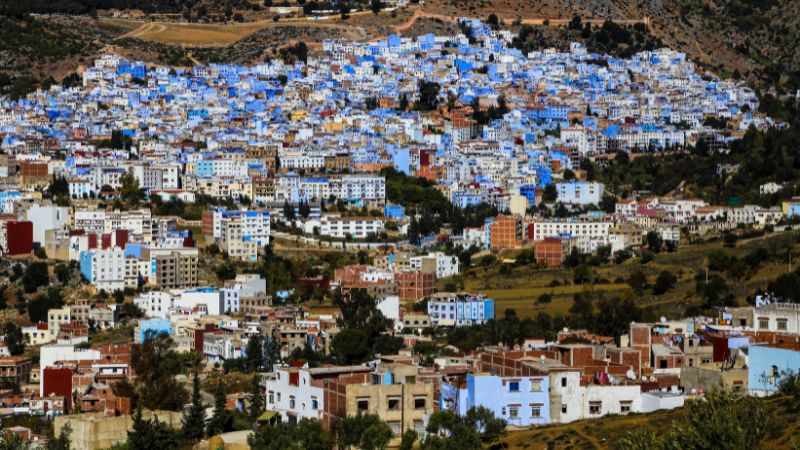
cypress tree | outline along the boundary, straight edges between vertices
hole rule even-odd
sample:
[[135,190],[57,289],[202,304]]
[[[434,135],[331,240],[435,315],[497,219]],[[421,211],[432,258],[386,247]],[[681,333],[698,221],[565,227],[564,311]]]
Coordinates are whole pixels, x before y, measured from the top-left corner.
[[232,420],[233,418],[230,412],[225,408],[226,400],[224,385],[220,378],[214,396],[214,413],[208,425],[207,434],[209,437],[224,433],[231,430],[232,425]]
[[250,399],[249,419],[254,423],[257,418],[264,412],[264,398],[263,400],[260,384],[260,378],[258,374],[255,374],[251,386]]
[[205,425],[205,407],[203,404],[200,389],[200,384],[199,377],[196,373],[193,380],[193,389],[190,407],[184,411],[182,419],[182,434],[185,439],[192,442],[196,442],[202,439],[204,435]]

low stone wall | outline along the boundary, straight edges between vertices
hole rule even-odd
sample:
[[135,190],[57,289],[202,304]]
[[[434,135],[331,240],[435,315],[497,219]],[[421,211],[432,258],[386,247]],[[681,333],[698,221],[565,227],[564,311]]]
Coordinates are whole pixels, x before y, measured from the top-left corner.
[[[69,425],[71,429],[70,439],[72,449],[79,450],[97,450],[109,448],[113,445],[127,440],[127,432],[133,428],[133,416],[128,415],[115,417],[108,417],[101,413],[86,413],[81,414],[57,416],[55,420],[55,434],[58,435],[65,426]],[[145,411],[141,412],[144,419],[150,419],[156,416],[160,422],[164,422],[177,429],[181,422],[181,413],[172,411]]]

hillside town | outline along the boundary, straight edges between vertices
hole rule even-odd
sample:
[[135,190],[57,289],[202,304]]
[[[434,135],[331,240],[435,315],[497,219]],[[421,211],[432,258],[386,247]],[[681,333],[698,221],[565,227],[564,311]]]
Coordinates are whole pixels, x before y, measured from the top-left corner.
[[[760,398],[778,393],[787,375],[800,371],[800,308],[781,291],[753,293],[753,299],[725,297],[709,289],[733,263],[784,266],[782,247],[718,261],[709,256],[704,279],[662,271],[655,284],[668,290],[681,280],[696,286],[709,307],[665,315],[632,304],[652,283],[593,279],[596,285],[631,285],[630,297],[610,300],[586,287],[593,266],[639,264],[701,244],[736,248],[736,240],[795,238],[800,197],[775,197],[795,187],[773,181],[757,186],[763,202],[731,197],[712,203],[681,187],[661,194],[633,185],[618,191],[596,173],[609,166],[702,150],[723,153],[748,135],[786,125],[760,111],[759,95],[742,81],[715,77],[673,49],[657,49],[624,59],[591,53],[577,42],[566,53],[547,48],[525,54],[512,45],[514,34],[465,18],[456,36],[389,37],[373,42],[326,40],[319,55],[295,43],[296,59],[245,66],[218,64],[180,68],[130,61],[110,53],[86,66],[74,86],[54,85],[17,101],[0,97],[0,231],[3,343],[0,347],[0,414],[4,430],[42,448],[65,434],[74,449],[117,448],[145,423],[183,429],[184,443],[218,438],[256,445],[277,424],[318,423],[325,433],[339,433],[355,420],[376,416],[386,440],[370,447],[366,430],[347,445],[363,448],[403,447],[418,440],[421,447],[459,434],[441,425],[443,413],[471,421],[474,414],[488,414],[504,432],[605,417],[677,409],[719,388]],[[522,292],[530,313],[513,309],[490,288],[475,288],[475,277],[504,277],[520,265],[538,270],[573,269],[574,280],[554,280],[550,287],[569,287],[572,305],[549,317],[547,293]],[[50,436],[20,418],[31,415],[53,425]],[[187,434],[193,411],[200,415],[199,433]],[[735,174],[741,166],[718,164],[717,175]],[[581,301],[588,305],[591,322],[579,322]],[[482,445],[496,438],[483,429]]]

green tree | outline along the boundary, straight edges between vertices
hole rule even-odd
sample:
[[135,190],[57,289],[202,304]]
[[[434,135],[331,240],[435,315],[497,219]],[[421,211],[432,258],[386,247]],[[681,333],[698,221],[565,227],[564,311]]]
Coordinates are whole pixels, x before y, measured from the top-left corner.
[[47,286],[49,283],[49,273],[47,264],[42,262],[36,262],[29,265],[25,271],[22,280],[23,289],[25,293],[32,293],[42,286]]
[[402,337],[398,336],[393,336],[389,334],[381,334],[374,339],[373,342],[372,350],[374,354],[389,355],[397,354],[405,346]]
[[133,418],[133,429],[128,432],[127,448],[134,449],[163,450],[172,450],[179,447],[180,443],[178,432],[165,423],[158,420],[157,416],[152,419],[146,420],[142,418],[141,404]]
[[401,441],[399,445],[399,450],[412,450],[414,445],[417,440],[418,436],[416,432],[412,429],[408,429],[402,433],[401,437]]
[[233,423],[233,417],[230,411],[227,410],[226,405],[226,399],[225,388],[222,379],[220,379],[217,384],[214,395],[214,410],[213,415],[208,424],[207,430],[207,434],[209,437],[221,434],[226,432],[231,431]]
[[262,336],[253,336],[248,339],[246,347],[246,368],[248,372],[254,372],[262,369],[264,365],[263,340]]
[[3,434],[0,438],[0,450],[32,450],[32,445],[31,441],[24,439],[19,435],[11,433],[9,434]]
[[552,299],[552,294],[548,293],[543,293],[536,299],[537,306],[545,305],[551,303]]
[[668,271],[664,270],[665,271],[660,272],[657,278],[653,287],[653,293],[656,295],[660,295],[668,291],[673,288],[677,281],[677,277]]
[[499,20],[497,15],[493,13],[490,13],[487,19],[487,24],[493,28],[493,29],[497,29],[499,26]]
[[403,93],[400,98],[398,105],[398,110],[401,111],[405,111],[408,109],[409,103],[408,97],[406,93]]
[[138,179],[130,173],[126,172],[120,176],[120,182],[121,186],[120,191],[121,197],[132,204],[138,204],[142,197],[142,193],[140,187]]
[[248,417],[251,422],[255,422],[258,417],[264,412],[264,401],[261,389],[260,382],[261,377],[256,374],[253,378],[251,385],[251,390],[250,392]]
[[495,442],[505,434],[506,421],[502,419],[495,418],[491,411],[484,407],[471,407],[464,416],[460,416],[449,410],[442,410],[434,412],[430,417],[426,430],[429,434],[420,446],[420,450],[457,449],[473,449],[482,448]]
[[627,283],[633,288],[636,293],[641,295],[646,287],[647,283],[647,278],[643,271],[637,269],[632,271],[628,278]]
[[72,429],[68,423],[62,429],[58,435],[48,439],[47,443],[45,447],[46,450],[71,450],[71,444],[70,437]]
[[723,237],[723,241],[726,247],[735,247],[738,239],[737,235],[732,232],[729,231],[724,233]]
[[289,221],[294,221],[296,217],[295,210],[295,208],[286,200],[284,203],[283,210],[283,214],[285,219]]
[[358,328],[345,328],[335,335],[331,341],[331,353],[344,364],[349,364],[360,363],[371,357],[371,350],[368,338],[364,331]]
[[28,314],[31,321],[36,322],[46,322],[48,313],[50,309],[62,307],[64,303],[61,290],[56,288],[50,287],[43,293],[38,294],[33,300],[27,303]]
[[593,276],[592,269],[588,266],[584,264],[580,264],[573,269],[573,279],[574,283],[579,284],[590,282]]
[[218,266],[215,272],[217,279],[221,281],[230,280],[235,278],[237,273],[236,271],[236,267],[232,264],[228,262],[224,262]]
[[661,251],[663,245],[663,241],[660,234],[656,231],[649,231],[646,236],[647,246],[650,251],[657,253]]
[[162,409],[176,411],[181,410],[188,400],[188,393],[175,378],[175,374],[180,373],[183,369],[180,358],[174,350],[174,342],[170,336],[165,333],[157,334],[151,331],[146,334],[144,342],[133,347],[131,357],[131,364],[136,374],[136,392],[141,406],[152,410]]
[[703,399],[689,400],[680,417],[673,421],[669,429],[656,432],[649,428],[640,429],[624,437],[616,446],[621,449],[638,450],[706,449],[718,447],[722,442],[725,448],[752,450],[764,448],[764,441],[767,436],[768,415],[762,400],[723,389],[715,389],[706,393]]
[[418,85],[418,100],[415,104],[415,109],[419,111],[429,111],[435,109],[437,105],[440,87],[439,83],[422,80],[419,80]]
[[345,418],[339,424],[338,442],[340,448],[357,447],[363,450],[381,450],[386,449],[392,437],[392,433],[391,428],[376,415],[359,412],[357,415]]
[[307,219],[310,216],[311,210],[310,206],[307,201],[301,201],[298,208],[299,210],[300,215],[303,219]]
[[6,322],[3,326],[3,330],[4,340],[10,354],[14,356],[24,353],[25,347],[25,340],[21,328],[13,322]]
[[181,432],[184,439],[190,442],[196,442],[200,440],[204,437],[205,425],[205,405],[203,404],[201,395],[199,375],[196,372],[193,378],[193,387],[191,399],[191,404],[188,408],[184,410],[181,422],[182,426]]
[[298,423],[279,423],[275,425],[263,426],[248,437],[248,443],[253,450],[331,450],[334,443],[333,439],[318,420],[310,419],[303,419]]
[[552,203],[556,201],[557,197],[557,192],[555,184],[552,183],[545,186],[542,196],[542,201],[546,203]]

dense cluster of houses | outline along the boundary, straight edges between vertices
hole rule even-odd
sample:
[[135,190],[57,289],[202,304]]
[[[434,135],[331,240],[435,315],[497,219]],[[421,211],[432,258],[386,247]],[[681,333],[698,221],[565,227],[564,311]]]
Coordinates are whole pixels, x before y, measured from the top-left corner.
[[[380,356],[362,365],[309,367],[303,360],[287,359],[262,376],[265,408],[288,422],[313,417],[328,426],[339,419],[362,412],[374,413],[387,422],[397,436],[407,428],[423,432],[433,411],[448,409],[463,415],[472,406],[484,406],[517,428],[601,417],[610,414],[628,414],[681,407],[686,400],[720,386],[758,396],[774,394],[783,377],[800,369],[800,309],[796,305],[763,301],[754,307],[722,308],[716,317],[693,317],[649,323],[631,323],[627,333],[618,338],[599,336],[580,330],[562,330],[552,342],[541,339],[527,339],[520,345],[483,347],[465,354],[455,348],[429,360],[408,350]],[[86,347],[85,337],[65,332],[63,323],[57,342],[41,345],[40,363],[33,365],[28,357],[0,356],[0,375],[14,377],[22,386],[34,385],[38,388],[0,395],[0,404],[10,412],[53,416],[70,412],[100,412],[110,417],[130,412],[130,400],[114,395],[112,384],[132,377],[129,344]],[[150,330],[172,334],[178,351],[197,351],[211,364],[245,356],[248,340],[261,335],[279,340],[284,358],[288,349],[312,345],[315,350],[327,353],[329,339],[339,331],[334,316],[313,316],[306,308],[261,306],[237,318],[196,310],[191,314],[175,313],[164,318],[160,311],[148,309],[148,318],[141,320],[135,334],[138,341]],[[400,317],[389,331],[402,338],[407,350],[432,339],[414,326],[402,326],[409,320],[424,320],[428,327],[456,327],[485,323],[493,313],[492,300],[469,294],[436,294],[428,299],[427,312],[400,311]],[[86,327],[86,319],[73,318],[67,325]],[[243,400],[231,395],[230,407],[241,407]]]
[[[613,214],[596,211],[604,199],[605,185],[587,180],[578,163],[584,157],[603,164],[617,151],[666,152],[702,141],[723,145],[751,127],[775,124],[759,112],[756,94],[740,82],[702,76],[683,53],[664,49],[620,59],[591,54],[579,43],[565,53],[550,49],[524,54],[510,46],[511,34],[468,20],[458,36],[389,37],[376,42],[324,41],[322,54],[290,65],[277,60],[253,66],[213,65],[182,69],[147,65],[108,54],[83,71],[81,87],[54,86],[17,101],[0,99],[0,245],[3,255],[24,256],[42,248],[48,259],[73,264],[96,291],[137,291],[133,302],[146,316],[136,323],[134,344],[157,332],[171,335],[178,352],[198,352],[211,367],[246,356],[248,342],[257,335],[275,340],[286,363],[277,365],[263,379],[265,407],[286,420],[318,418],[326,425],[361,411],[378,414],[398,436],[405,429],[423,430],[432,412],[446,408],[463,415],[471,406],[484,406],[516,428],[672,408],[720,383],[758,395],[775,392],[782,373],[800,368],[800,309],[779,303],[725,310],[717,317],[630,324],[630,332],[619,340],[566,329],[553,342],[531,339],[518,346],[499,346],[423,360],[408,349],[430,339],[429,329],[482,325],[495,318],[494,300],[478,293],[436,292],[435,281],[460,274],[460,258],[441,251],[422,251],[405,240],[412,222],[403,207],[387,201],[386,169],[432,180],[457,209],[487,203],[503,213],[449,238],[457,245],[495,251],[533,247],[536,262],[558,266],[573,252],[636,249],[653,230],[663,241],[677,243],[684,233],[773,226],[800,213],[800,201],[787,201],[782,208],[710,205],[698,199],[635,197],[617,202]],[[368,264],[345,265],[328,277],[297,279],[297,289],[366,290],[392,326],[385,331],[402,337],[406,349],[362,365],[313,367],[288,357],[297,349],[329,353],[331,340],[340,330],[336,314],[314,315],[305,307],[277,305],[260,275],[241,274],[219,286],[202,286],[197,230],[232,261],[256,262],[276,233],[276,224],[318,241],[385,245],[389,249]],[[0,410],[52,417],[69,412],[97,412],[109,416],[131,413],[130,399],[114,395],[113,383],[132,378],[130,344],[90,346],[89,330],[114,328],[123,314],[120,305],[82,301],[49,311],[47,322],[22,328],[26,343],[40,346],[39,364],[0,348],[0,375],[36,389],[0,392]],[[176,205],[206,202],[199,220],[155,214],[153,208],[114,208],[114,200],[129,201],[131,178],[148,200]],[[534,214],[550,184],[569,217]],[[431,86],[447,106],[429,105]],[[727,122],[725,131],[708,126],[708,117]],[[779,192],[782,185],[762,185],[763,195]]]
[[[66,179],[68,196],[76,200],[119,194],[124,174],[131,174],[151,197],[192,203],[198,195],[246,201],[264,206],[300,202],[341,201],[350,205],[383,207],[385,200],[385,179],[375,173],[385,167],[437,181],[444,194],[459,208],[486,202],[502,210],[524,210],[536,204],[542,189],[586,157],[605,158],[612,151],[664,151],[708,139],[723,142],[739,137],[749,126],[772,126],[772,120],[756,112],[758,105],[756,94],[740,82],[703,77],[684,54],[665,49],[618,59],[588,53],[582,45],[574,44],[568,54],[547,49],[525,55],[510,46],[509,32],[495,32],[478,21],[467,21],[464,28],[469,35],[402,37],[392,36],[378,42],[325,41],[323,54],[289,65],[277,60],[253,66],[220,65],[198,66],[189,70],[147,65],[107,54],[83,71],[83,86],[66,88],[58,85],[15,102],[0,99],[0,171],[4,172],[2,210],[11,214],[17,197],[35,199],[35,188],[46,186],[55,176]],[[362,237],[382,231],[387,218],[380,215],[360,230],[355,219],[327,213],[306,228],[331,237]],[[567,182],[558,186],[559,200],[580,205],[599,204],[603,194],[602,185]],[[417,84],[423,80],[437,83],[439,98],[449,98],[447,108],[420,112],[430,100]],[[725,119],[729,128],[720,131],[705,124],[708,117]],[[476,113],[500,110],[501,116],[480,121]],[[404,97],[412,111],[397,110]],[[249,258],[253,253],[243,249],[240,257]]]

